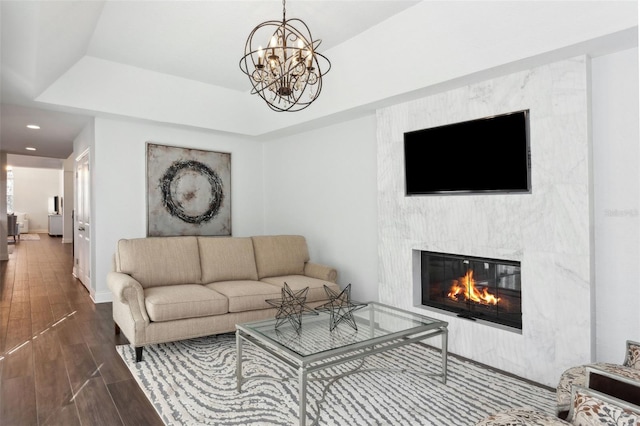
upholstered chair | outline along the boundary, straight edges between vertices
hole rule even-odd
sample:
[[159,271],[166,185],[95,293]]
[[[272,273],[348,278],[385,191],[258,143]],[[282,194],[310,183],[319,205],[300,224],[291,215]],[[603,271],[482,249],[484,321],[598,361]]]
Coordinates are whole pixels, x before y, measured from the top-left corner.
[[572,385],[585,386],[587,376],[586,371],[587,367],[591,367],[610,372],[622,377],[632,380],[640,382],[640,343],[628,340],[626,343],[626,354],[623,365],[607,363],[596,363],[583,365],[572,367],[563,372],[561,376],[556,390],[557,410],[558,417],[563,418],[567,416],[571,400],[571,393]]
[[605,370],[600,370],[592,366],[584,366],[584,385],[571,385],[569,395],[566,418],[562,419],[549,412],[543,412],[524,407],[508,409],[482,419],[476,426],[514,426],[518,425],[537,426],[549,426],[572,425],[576,426],[593,425],[640,425],[640,381],[617,375]]

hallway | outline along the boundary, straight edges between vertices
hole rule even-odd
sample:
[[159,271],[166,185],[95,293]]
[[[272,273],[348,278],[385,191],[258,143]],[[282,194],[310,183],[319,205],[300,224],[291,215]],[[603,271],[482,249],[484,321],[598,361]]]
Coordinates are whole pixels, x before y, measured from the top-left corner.
[[40,241],[20,241],[9,246],[14,249],[8,260],[0,263],[0,425],[160,425],[164,424],[140,389],[114,348],[115,344],[127,344],[124,336],[115,336],[110,303],[94,304],[84,286],[72,276],[72,244],[61,244],[61,239],[40,233]]

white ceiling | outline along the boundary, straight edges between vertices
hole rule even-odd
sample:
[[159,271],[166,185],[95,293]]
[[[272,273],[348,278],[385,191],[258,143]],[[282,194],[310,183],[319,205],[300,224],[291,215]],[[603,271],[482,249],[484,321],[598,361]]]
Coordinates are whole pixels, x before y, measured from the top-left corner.
[[[2,74],[1,78],[0,149],[9,153],[63,159],[72,153],[72,141],[93,116],[112,112],[77,103],[51,101],[67,90],[78,94],[94,92],[77,73],[81,70],[91,69],[92,64],[112,64],[114,70],[123,68],[154,73],[217,89],[248,93],[250,88],[238,65],[248,34],[255,25],[266,20],[282,18],[282,3],[278,0],[246,1],[160,1],[156,0],[138,1],[4,1],[0,2]],[[347,46],[349,41],[367,34],[375,28],[382,28],[387,20],[398,14],[409,12],[420,2],[438,6],[452,22],[431,23],[431,27],[462,33],[470,27],[455,19],[461,12],[483,4],[495,8],[496,2],[370,0],[366,1],[290,0],[287,4],[287,18],[301,18],[308,24],[314,37],[322,39],[322,50],[333,49],[339,61],[342,46]],[[585,27],[593,26],[590,20],[600,19],[602,9],[590,8],[585,14],[571,12],[571,7],[561,9],[565,14],[550,13],[540,15],[549,28],[566,28],[567,17],[583,22]],[[364,69],[386,59],[385,48],[402,49],[403,39],[379,49],[379,56],[373,60],[364,58],[355,51],[345,57]],[[446,57],[428,58],[428,63],[440,66],[447,60],[462,63],[466,53],[449,52]],[[494,16],[496,22],[512,20],[519,11],[507,6],[503,16]],[[116,76],[114,72],[101,75],[98,84],[107,87]],[[429,44],[444,42],[442,32],[428,36]],[[491,32],[492,22],[478,22],[480,32]],[[542,10],[556,2],[527,2]],[[39,131],[28,130],[25,126],[33,121],[42,127]],[[74,80],[76,84],[71,91],[64,79]],[[37,147],[35,154],[25,151],[26,146]],[[632,1],[613,2],[602,1],[589,3],[636,3]],[[123,106],[114,108],[116,114],[127,109]],[[502,2],[513,6],[521,2]],[[258,97],[252,97],[252,102],[259,103]],[[604,37],[609,34],[595,34]]]
[[[282,19],[282,1],[4,1],[0,1],[2,48],[2,95],[0,148],[8,153],[58,158],[67,158],[72,152],[72,142],[93,114],[87,111],[75,111],[34,102],[38,95],[83,57],[88,56],[239,91],[248,91],[248,83],[238,66],[247,36],[255,25],[268,19]],[[310,26],[314,38],[321,38],[323,50],[339,44],[372,26],[413,5],[417,1],[290,1],[286,6],[287,18],[300,17]],[[25,125],[34,122],[40,124],[41,131],[27,130]],[[26,146],[38,147],[35,153],[25,151]]]

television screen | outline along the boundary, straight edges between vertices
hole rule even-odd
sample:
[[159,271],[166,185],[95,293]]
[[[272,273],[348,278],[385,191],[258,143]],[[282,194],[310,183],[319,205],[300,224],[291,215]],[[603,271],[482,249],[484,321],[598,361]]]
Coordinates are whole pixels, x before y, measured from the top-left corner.
[[50,214],[59,214],[61,209],[60,210],[61,207],[60,202],[61,200],[59,196],[52,196],[54,197],[49,197],[48,208]]
[[529,148],[529,110],[479,119],[404,133],[405,175],[406,195],[455,194],[486,192],[507,193],[531,193],[530,153]]

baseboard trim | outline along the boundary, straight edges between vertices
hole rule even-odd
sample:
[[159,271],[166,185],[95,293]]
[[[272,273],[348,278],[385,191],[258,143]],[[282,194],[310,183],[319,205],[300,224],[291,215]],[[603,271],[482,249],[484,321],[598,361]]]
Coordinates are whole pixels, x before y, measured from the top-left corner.
[[92,295],[93,297],[94,303],[98,304],[99,303],[108,303],[113,302],[113,295],[109,292],[99,292],[101,293],[96,293]]

